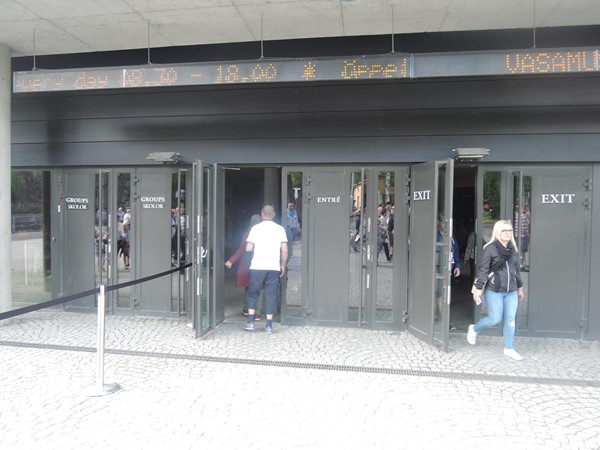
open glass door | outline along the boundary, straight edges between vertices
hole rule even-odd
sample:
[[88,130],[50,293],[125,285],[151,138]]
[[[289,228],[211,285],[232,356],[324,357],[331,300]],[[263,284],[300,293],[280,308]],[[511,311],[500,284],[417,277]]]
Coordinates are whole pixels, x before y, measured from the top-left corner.
[[410,208],[409,285],[408,316],[408,332],[427,342],[441,347],[445,352],[448,348],[450,301],[450,282],[452,222],[453,160],[443,160],[430,162],[413,166],[411,171]]
[[194,191],[192,222],[192,278],[192,315],[194,328],[196,332],[196,337],[202,337],[216,326],[215,302],[215,291],[216,287],[215,280],[215,232],[216,228],[215,203],[216,167],[198,160],[193,167]]

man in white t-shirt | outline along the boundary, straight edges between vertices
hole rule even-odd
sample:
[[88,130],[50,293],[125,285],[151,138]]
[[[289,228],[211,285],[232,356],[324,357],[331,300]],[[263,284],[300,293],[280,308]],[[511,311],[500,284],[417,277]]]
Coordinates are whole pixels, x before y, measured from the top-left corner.
[[265,297],[265,310],[267,318],[265,329],[266,333],[272,333],[272,318],[276,310],[276,303],[279,284],[279,278],[283,277],[288,255],[287,236],[284,228],[274,222],[275,211],[272,205],[266,204],[262,209],[261,214],[262,222],[252,227],[247,238],[246,250],[247,254],[253,252],[249,272],[249,284],[247,295],[248,316],[247,321],[243,328],[251,332],[254,328],[254,317],[257,300],[262,286],[264,285]]

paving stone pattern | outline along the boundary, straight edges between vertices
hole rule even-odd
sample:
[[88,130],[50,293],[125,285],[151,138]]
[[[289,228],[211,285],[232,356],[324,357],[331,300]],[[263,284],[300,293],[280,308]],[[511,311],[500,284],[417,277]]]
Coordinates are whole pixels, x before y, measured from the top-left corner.
[[355,329],[287,327],[276,324],[273,335],[265,335],[260,322],[254,332],[241,331],[241,322],[226,322],[206,338],[197,340],[185,320],[107,316],[104,382],[119,382],[119,392],[97,398],[84,395],[97,383],[96,316],[41,310],[0,323],[0,449],[180,449],[203,448],[228,449],[367,449],[452,449],[475,448],[498,449],[600,449],[600,342],[516,337],[515,347],[526,359],[518,363],[502,356],[502,338],[480,336],[477,347],[468,346],[464,334],[452,334],[451,351],[445,354],[408,334]]

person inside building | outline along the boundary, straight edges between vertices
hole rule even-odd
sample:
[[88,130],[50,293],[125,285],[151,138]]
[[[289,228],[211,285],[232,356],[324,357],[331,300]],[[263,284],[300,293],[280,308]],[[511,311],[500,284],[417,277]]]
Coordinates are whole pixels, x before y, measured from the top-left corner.
[[287,204],[287,228],[290,236],[289,240],[290,242],[294,241],[300,229],[299,221],[297,212],[295,208],[295,204],[291,201]]
[[131,209],[129,208],[127,208],[125,213],[123,216],[123,223],[127,223],[131,222],[132,218],[131,213]]
[[472,227],[468,235],[466,247],[464,257],[465,266],[469,267],[470,274],[473,279],[475,278],[475,233]]
[[389,243],[388,222],[387,210],[381,204],[377,210],[378,215],[377,244],[377,261],[382,250],[383,250],[387,261],[390,263],[391,259]]
[[349,223],[349,250],[352,254],[358,251],[357,246],[358,237],[360,230],[360,219],[357,212],[353,212],[350,216]]
[[254,318],[256,305],[261,288],[264,284],[266,322],[265,333],[272,333],[272,318],[276,311],[276,304],[280,278],[284,276],[288,255],[288,241],[285,229],[274,222],[275,211],[272,205],[266,204],[262,208],[261,215],[262,221],[251,228],[247,239],[246,250],[247,254],[251,254],[251,261],[249,269],[249,285],[247,295],[248,317],[243,329],[249,331],[254,329]]
[[125,269],[129,269],[130,267],[131,233],[131,224],[129,220],[125,220],[122,225],[123,235],[121,247],[121,251],[123,258]]
[[389,248],[390,260],[393,259],[394,243],[394,220],[395,206],[390,202],[386,202],[386,210],[388,211],[387,218],[387,227],[389,243]]
[[488,309],[488,316],[469,326],[467,336],[468,344],[475,345],[478,333],[484,329],[498,324],[504,318],[503,328],[504,342],[504,355],[515,360],[523,360],[522,356],[513,349],[513,345],[516,326],[515,321],[519,302],[525,297],[520,272],[520,260],[517,246],[513,234],[513,227],[511,221],[505,220],[495,222],[492,239],[483,248],[483,254],[477,277],[474,282],[472,292],[474,301],[479,304],[484,291]]
[[[448,267],[452,283],[460,276],[462,268],[462,262],[460,256],[460,251],[459,246],[454,236],[451,236],[450,247],[450,263]],[[444,255],[443,250],[445,246],[446,224],[444,217],[441,213],[438,217],[437,226],[436,253],[436,271],[440,273],[440,267],[442,267],[442,262],[440,258]],[[440,316],[442,309],[442,303],[444,299],[443,279],[438,279],[436,283],[436,304],[437,312],[436,316]],[[454,331],[456,328],[451,322],[449,326],[450,331]]]

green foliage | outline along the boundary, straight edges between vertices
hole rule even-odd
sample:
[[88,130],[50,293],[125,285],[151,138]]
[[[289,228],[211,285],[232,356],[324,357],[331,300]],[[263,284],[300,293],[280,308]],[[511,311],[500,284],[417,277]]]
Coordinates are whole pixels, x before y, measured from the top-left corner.
[[43,171],[13,171],[11,175],[11,210],[13,214],[42,213],[43,209]]
[[302,172],[290,172],[289,175],[290,183],[292,188],[302,188]]
[[483,208],[484,212],[483,217],[484,222],[490,222],[499,220],[499,218],[501,207],[501,172],[485,172],[483,183]]

